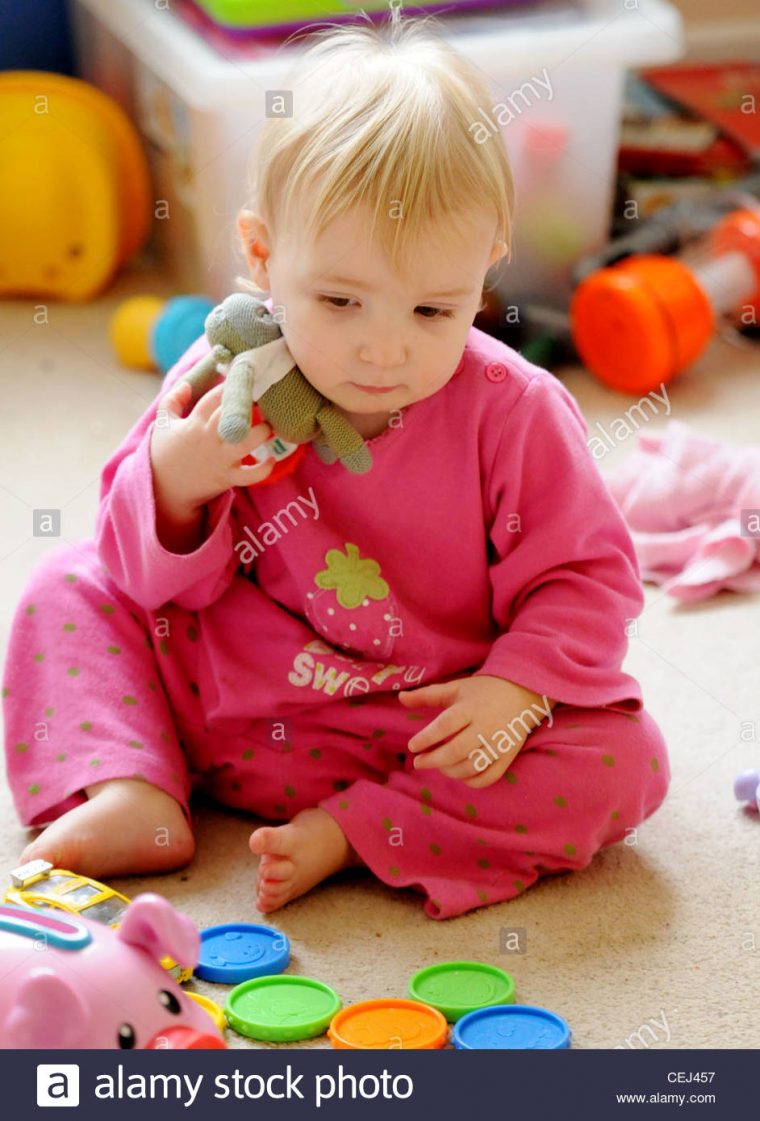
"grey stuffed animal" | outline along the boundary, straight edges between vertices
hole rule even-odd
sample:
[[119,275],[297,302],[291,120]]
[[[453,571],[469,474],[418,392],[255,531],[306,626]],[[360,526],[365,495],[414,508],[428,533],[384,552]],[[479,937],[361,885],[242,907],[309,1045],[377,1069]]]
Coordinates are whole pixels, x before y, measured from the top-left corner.
[[372,467],[372,456],[363,439],[332,403],[315,389],[295,364],[278,324],[262,301],[241,292],[225,298],[205,319],[205,332],[213,349],[179,380],[191,383],[193,403],[209,390],[215,381],[218,365],[227,365],[218,434],[228,442],[237,443],[246,437],[251,427],[252,401],[257,403],[265,419],[282,440],[296,444],[313,441],[315,451],[325,463],[334,463],[338,458],[351,473],[365,473]]

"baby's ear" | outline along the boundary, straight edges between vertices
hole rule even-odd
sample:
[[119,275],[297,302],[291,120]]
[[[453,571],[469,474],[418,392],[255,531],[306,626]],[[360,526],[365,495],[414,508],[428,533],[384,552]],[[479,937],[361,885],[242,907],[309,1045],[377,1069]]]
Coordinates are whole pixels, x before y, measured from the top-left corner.
[[268,246],[269,242],[269,236],[266,224],[260,216],[253,211],[242,209],[237,215],[237,229],[244,242],[248,244],[259,243],[266,253],[259,252],[257,256],[268,256],[269,252]]
[[250,225],[251,211],[242,210],[237,214],[236,227],[239,235],[244,242],[249,241],[250,231]]
[[504,241],[500,240],[494,243],[488,265],[489,269],[500,259],[508,253],[508,246]]
[[238,213],[237,222],[237,229],[241,239],[250,274],[259,289],[265,292],[269,291],[266,261],[269,255],[267,232],[265,224],[259,216],[252,211],[242,210]]

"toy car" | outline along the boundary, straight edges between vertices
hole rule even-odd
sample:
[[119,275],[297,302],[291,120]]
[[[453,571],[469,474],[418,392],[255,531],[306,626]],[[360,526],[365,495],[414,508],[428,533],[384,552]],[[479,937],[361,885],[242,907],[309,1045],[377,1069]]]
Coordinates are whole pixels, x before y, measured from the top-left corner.
[[[117,929],[125,911],[131,902],[129,898],[95,880],[55,867],[46,860],[34,860],[11,871],[10,875],[12,887],[6,890],[2,901],[39,908],[57,909],[91,919]],[[160,962],[179,984],[189,980],[193,973],[192,969],[182,968],[167,956]]]

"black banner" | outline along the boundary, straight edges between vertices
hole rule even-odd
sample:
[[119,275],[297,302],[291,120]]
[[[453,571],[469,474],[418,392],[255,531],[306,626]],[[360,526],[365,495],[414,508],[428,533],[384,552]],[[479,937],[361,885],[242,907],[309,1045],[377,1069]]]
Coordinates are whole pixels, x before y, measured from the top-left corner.
[[22,1121],[49,1108],[72,1108],[80,1118],[166,1118],[225,1119],[258,1117],[280,1121],[308,1118],[355,1118],[410,1118],[435,1117],[435,1121],[514,1118],[518,1109],[527,1121],[559,1117],[592,1121],[618,1118],[693,1116],[730,1121],[756,1113],[757,1056],[753,1051],[618,1050],[496,1051],[373,1051],[310,1050],[265,1048],[221,1051],[0,1051],[0,1075],[3,1087],[2,1117]]

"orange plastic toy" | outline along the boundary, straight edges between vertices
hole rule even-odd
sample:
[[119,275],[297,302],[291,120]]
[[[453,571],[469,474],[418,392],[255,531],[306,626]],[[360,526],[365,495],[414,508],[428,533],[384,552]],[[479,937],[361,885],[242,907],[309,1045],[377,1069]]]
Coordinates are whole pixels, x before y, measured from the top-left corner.
[[340,1049],[439,1049],[445,1047],[449,1032],[448,1022],[441,1012],[426,1004],[412,1000],[391,998],[358,1002],[343,1008],[332,1019],[327,1033],[334,1047]]
[[138,134],[118,104],[84,81],[46,72],[10,71],[0,74],[0,168],[0,296],[40,296],[70,300],[88,300],[107,286],[117,269],[143,244],[149,231],[151,190],[148,167]]
[[574,344],[586,366],[603,382],[624,393],[643,396],[675,377],[701,354],[712,336],[719,317],[742,309],[756,316],[760,308],[760,212],[745,208],[726,215],[705,240],[678,257],[637,254],[589,276],[575,290],[570,311]]

